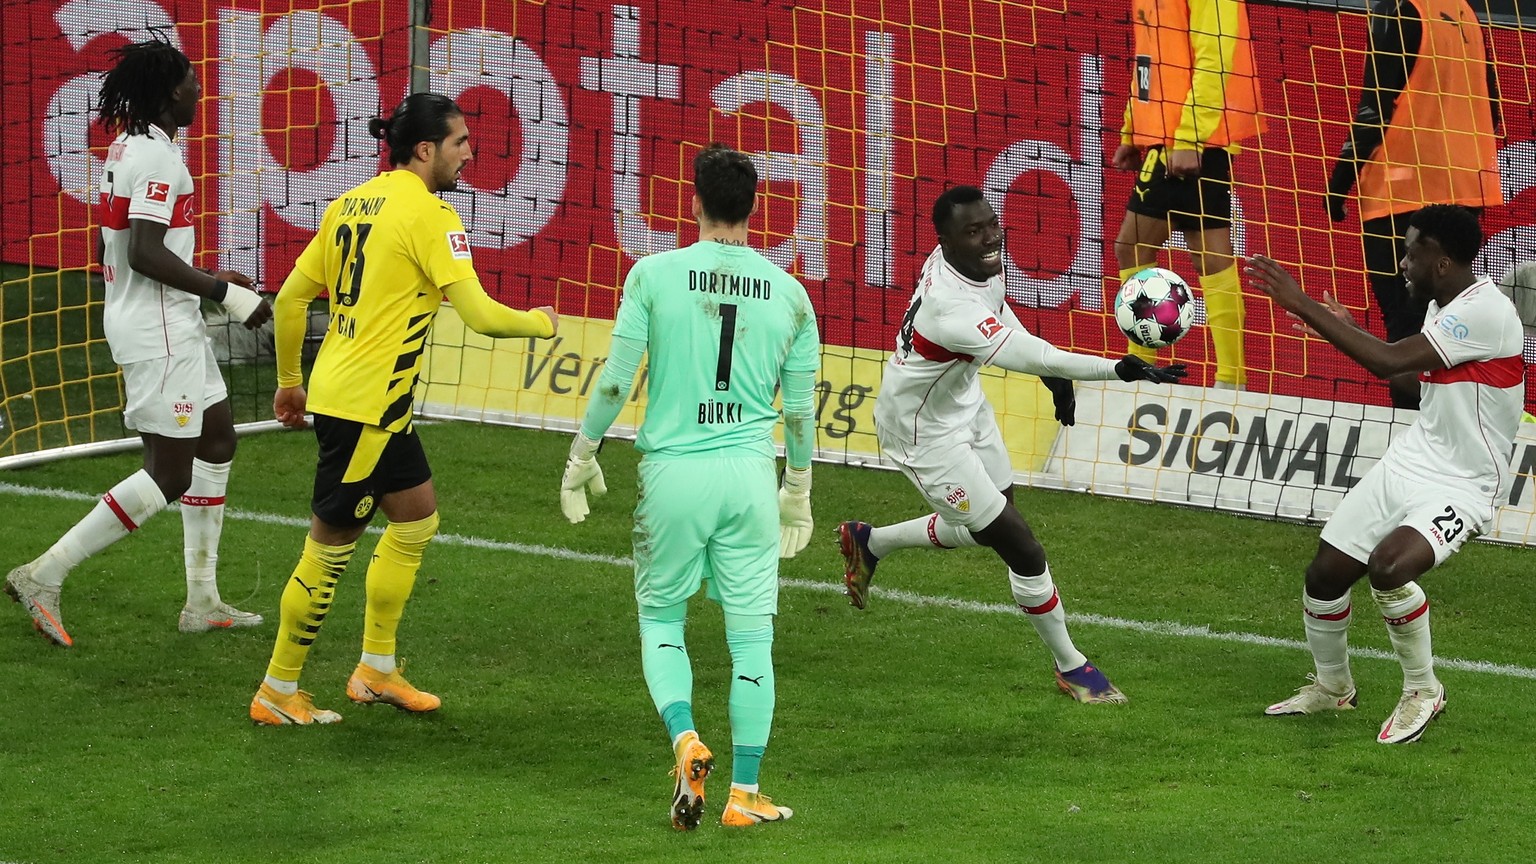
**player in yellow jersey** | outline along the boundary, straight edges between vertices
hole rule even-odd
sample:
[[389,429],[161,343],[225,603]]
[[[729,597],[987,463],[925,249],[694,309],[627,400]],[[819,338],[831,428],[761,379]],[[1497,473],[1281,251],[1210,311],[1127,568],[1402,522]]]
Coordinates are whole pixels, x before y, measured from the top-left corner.
[[[493,337],[553,337],[558,319],[550,306],[522,313],[489,299],[475,274],[467,233],[456,211],[434,194],[452,190],[472,155],[464,113],[450,98],[421,92],[407,97],[387,120],[370,120],[369,133],[388,144],[392,169],[342,195],[327,208],[318,233],[299,258],[275,301],[278,383],[273,412],[285,426],[303,428],[306,409],[313,414],[320,451],[312,503],[313,518],[301,558],[282,594],[278,635],[267,674],[251,704],[250,715],[259,724],[278,725],[338,722],[339,713],[315,708],[311,696],[297,687],[303,663],[330,607],[337,583],[376,507],[389,519],[367,571],[363,655],[347,684],[347,696],[357,703],[383,702],[413,712],[435,711],[441,700],[412,686],[397,671],[395,632],[438,518],[430,468],[412,424],[412,403],[425,345],[438,309],[445,295],[471,330]],[[330,323],[305,392],[299,359],[309,303],[322,291],[329,291]]]

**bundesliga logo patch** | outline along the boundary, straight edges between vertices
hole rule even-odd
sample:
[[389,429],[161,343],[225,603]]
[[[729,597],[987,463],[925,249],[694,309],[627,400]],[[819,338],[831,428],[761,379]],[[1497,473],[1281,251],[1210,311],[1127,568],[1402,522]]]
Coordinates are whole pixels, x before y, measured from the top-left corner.
[[145,197],[147,201],[165,203],[169,202],[170,186],[168,183],[152,182],[147,183],[147,189]]
[[976,325],[981,334],[987,339],[991,339],[1005,327],[994,317],[989,317],[980,322]]
[[447,232],[447,237],[452,257],[456,259],[471,259],[470,245],[466,232]]

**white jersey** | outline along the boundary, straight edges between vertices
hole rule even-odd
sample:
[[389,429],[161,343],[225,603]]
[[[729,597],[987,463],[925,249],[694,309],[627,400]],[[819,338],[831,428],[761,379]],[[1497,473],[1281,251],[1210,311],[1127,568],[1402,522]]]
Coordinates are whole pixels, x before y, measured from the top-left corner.
[[1011,338],[1041,341],[1024,330],[1005,300],[1004,283],[1000,275],[979,283],[960,274],[944,259],[941,248],[936,248],[924,264],[921,277],[900,327],[896,348],[885,367],[874,413],[878,433],[920,446],[926,443],[949,445],[970,425],[978,412],[991,410],[980,385],[978,373]]
[[1422,397],[1418,419],[1390,446],[1382,461],[1393,472],[1426,483],[1447,485],[1485,497],[1495,506],[1506,500],[1511,479],[1510,460],[1524,405],[1523,328],[1513,304],[1486,278],[1465,289],[1443,308],[1431,300],[1422,331],[1448,368],[1421,374]]
[[163,285],[131,269],[128,257],[129,221],[136,218],[166,224],[165,247],[190,264],[195,246],[193,182],[178,146],[159,128],[151,124],[147,135],[120,135],[110,147],[101,177],[99,214],[103,241],[103,269],[106,285],[104,328],[115,362],[126,364],[178,354],[187,350],[202,351],[207,332],[201,314],[201,297]]

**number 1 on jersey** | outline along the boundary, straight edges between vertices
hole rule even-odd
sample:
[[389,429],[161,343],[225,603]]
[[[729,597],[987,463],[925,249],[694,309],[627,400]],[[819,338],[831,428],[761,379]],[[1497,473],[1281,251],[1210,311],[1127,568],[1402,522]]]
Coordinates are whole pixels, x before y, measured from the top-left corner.
[[721,304],[719,308],[721,323],[721,329],[715,388],[716,391],[729,391],[733,354],[735,325],[737,316],[737,304]]

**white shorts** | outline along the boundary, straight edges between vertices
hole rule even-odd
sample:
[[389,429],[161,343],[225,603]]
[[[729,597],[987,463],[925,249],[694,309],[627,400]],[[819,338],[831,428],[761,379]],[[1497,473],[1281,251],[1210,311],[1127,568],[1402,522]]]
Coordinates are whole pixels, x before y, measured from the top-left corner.
[[202,432],[204,412],[207,408],[227,399],[227,389],[210,344],[204,339],[202,346],[189,346],[170,356],[122,365],[126,394],[124,417],[127,427],[140,433],[173,438],[199,438]]
[[1487,496],[1454,488],[1405,478],[1377,464],[1346,495],[1322,529],[1321,539],[1363,564],[1367,563],[1375,547],[1393,531],[1402,526],[1411,527],[1426,538],[1434,552],[1436,566],[1442,563],[1471,537],[1486,532],[1491,526],[1496,511]]
[[914,484],[928,503],[945,521],[974,531],[987,527],[1001,514],[1007,502],[1002,492],[1013,485],[1013,473],[1007,448],[992,412],[984,407],[968,427],[950,441],[940,444],[913,445],[909,436],[904,440],[882,434],[878,436],[882,450]]

